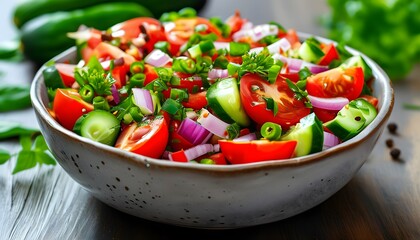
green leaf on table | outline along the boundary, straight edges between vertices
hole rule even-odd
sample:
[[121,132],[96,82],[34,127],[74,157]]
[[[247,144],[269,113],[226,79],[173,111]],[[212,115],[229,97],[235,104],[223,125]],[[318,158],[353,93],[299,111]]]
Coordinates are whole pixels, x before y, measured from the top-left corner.
[[17,158],[17,162],[14,169],[13,170],[12,174],[15,174],[22,171],[35,167],[37,163],[36,159],[36,155],[34,151],[23,150],[19,152]]
[[40,152],[38,151],[35,152],[36,161],[41,164],[54,165],[56,165],[56,162],[53,156],[52,157],[49,151]]
[[0,87],[0,112],[4,112],[18,110],[28,108],[31,106],[30,93],[30,86],[12,85],[6,85]]
[[9,138],[18,137],[22,135],[31,135],[39,132],[39,130],[31,128],[26,127],[20,124],[21,123],[6,121],[0,121],[0,140],[8,139]]
[[7,151],[2,149],[0,149],[0,164],[4,164],[5,163],[11,158],[11,154]]
[[21,135],[19,141],[20,143],[23,151],[30,151],[32,147],[32,141],[30,136],[28,135]]
[[35,139],[34,144],[34,150],[36,151],[45,152],[43,151],[49,150],[49,149],[43,136],[42,135],[38,135]]

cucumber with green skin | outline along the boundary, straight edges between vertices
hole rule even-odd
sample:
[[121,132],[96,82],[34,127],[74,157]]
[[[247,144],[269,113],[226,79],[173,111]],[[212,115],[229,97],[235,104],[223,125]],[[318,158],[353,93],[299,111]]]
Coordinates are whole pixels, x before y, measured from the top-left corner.
[[116,24],[135,17],[151,17],[152,13],[144,7],[135,3],[130,3],[123,2],[119,3],[107,3],[80,10],[76,10],[69,12],[57,12],[43,15],[28,22],[21,30],[21,38],[24,54],[30,59],[38,64],[42,64],[63,51],[75,45],[74,40],[67,37],[67,32],[76,32],[80,25],[84,25],[101,30],[105,30],[110,27]]
[[[21,28],[24,24],[32,19],[44,14],[62,11],[70,11],[90,7],[98,4],[114,2],[120,2],[116,0],[43,0],[26,0],[20,2],[15,9],[13,16],[13,20],[17,28]],[[131,2],[140,4],[150,10],[154,16],[158,18],[163,13],[173,11],[177,11],[185,7],[191,7],[197,10],[202,9],[206,2],[206,0],[161,0],[157,1],[149,0],[124,0],[124,2]]]

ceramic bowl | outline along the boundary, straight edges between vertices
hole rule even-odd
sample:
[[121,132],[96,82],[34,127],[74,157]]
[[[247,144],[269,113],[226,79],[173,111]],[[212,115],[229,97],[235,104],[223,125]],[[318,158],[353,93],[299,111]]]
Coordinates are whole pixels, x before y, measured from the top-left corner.
[[[39,125],[48,145],[61,166],[70,176],[95,197],[108,205],[121,211],[147,220],[187,227],[213,229],[239,228],[273,222],[293,216],[320,204],[348,183],[361,167],[372,150],[386,124],[393,106],[393,91],[389,79],[382,69],[370,59],[366,57],[367,63],[372,67],[375,79],[373,86],[375,95],[379,100],[378,115],[371,124],[353,139],[327,150],[307,156],[285,160],[271,161],[237,165],[208,165],[179,163],[145,157],[101,144],[79,136],[63,127],[51,117],[47,110],[48,99],[41,68],[35,76],[31,90],[31,97]],[[61,62],[75,59],[75,49],[73,48],[56,57],[54,61]],[[353,49],[347,49],[354,54],[361,54]]]

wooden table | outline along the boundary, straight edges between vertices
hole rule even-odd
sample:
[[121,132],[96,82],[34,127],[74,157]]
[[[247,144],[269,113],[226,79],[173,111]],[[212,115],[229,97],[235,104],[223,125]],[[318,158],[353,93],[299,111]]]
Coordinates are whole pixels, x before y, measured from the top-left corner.
[[[0,166],[0,239],[182,239],[186,238],[209,239],[223,239],[227,237],[238,239],[420,239],[420,147],[420,111],[403,109],[403,103],[420,104],[420,69],[419,67],[405,80],[395,84],[395,106],[390,121],[398,124],[397,134],[393,135],[385,130],[367,161],[354,178],[342,189],[326,201],[306,212],[282,221],[261,226],[225,231],[215,231],[188,229],[151,222],[122,213],[107,206],[94,198],[69,177],[58,165],[54,167],[43,166],[14,175],[10,174],[17,159]],[[296,26],[300,30],[322,35],[322,31],[311,18],[326,11],[326,7],[322,0],[314,1],[310,10],[302,1],[298,1],[289,8],[280,9],[277,15],[268,7],[266,16],[257,1],[240,1],[231,1],[250,19],[256,19],[262,23],[269,17],[280,22],[286,21],[288,27]],[[36,69],[28,62],[20,63],[0,62],[0,84],[7,82],[29,84]],[[0,41],[16,34],[10,23],[9,16],[14,3],[2,1],[0,12]],[[7,113],[0,113],[0,119],[21,122],[27,126],[38,127],[32,109]],[[233,12],[234,7],[229,11],[220,8],[221,0],[212,1],[204,13],[205,16],[218,15],[224,17]],[[390,138],[394,139],[395,145],[402,150],[401,161],[392,160],[384,141]],[[15,153],[19,148],[18,140],[0,141],[0,147]],[[278,1],[266,1],[272,4],[279,5]],[[297,15],[306,17],[297,19]],[[288,1],[282,1],[286,6]]]

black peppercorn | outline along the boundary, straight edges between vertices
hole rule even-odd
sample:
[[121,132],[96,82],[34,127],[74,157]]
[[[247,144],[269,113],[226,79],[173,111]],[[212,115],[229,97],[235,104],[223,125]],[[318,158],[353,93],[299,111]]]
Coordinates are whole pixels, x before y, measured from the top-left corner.
[[390,133],[394,134],[395,133],[396,133],[398,125],[397,127],[397,124],[392,122],[393,123],[389,123],[387,126],[388,129]]
[[392,148],[394,145],[394,141],[391,139],[387,139],[385,142],[387,147],[390,148]]
[[399,157],[401,153],[400,149],[396,148],[395,148],[391,150],[390,153],[391,157],[395,160],[399,159]]

